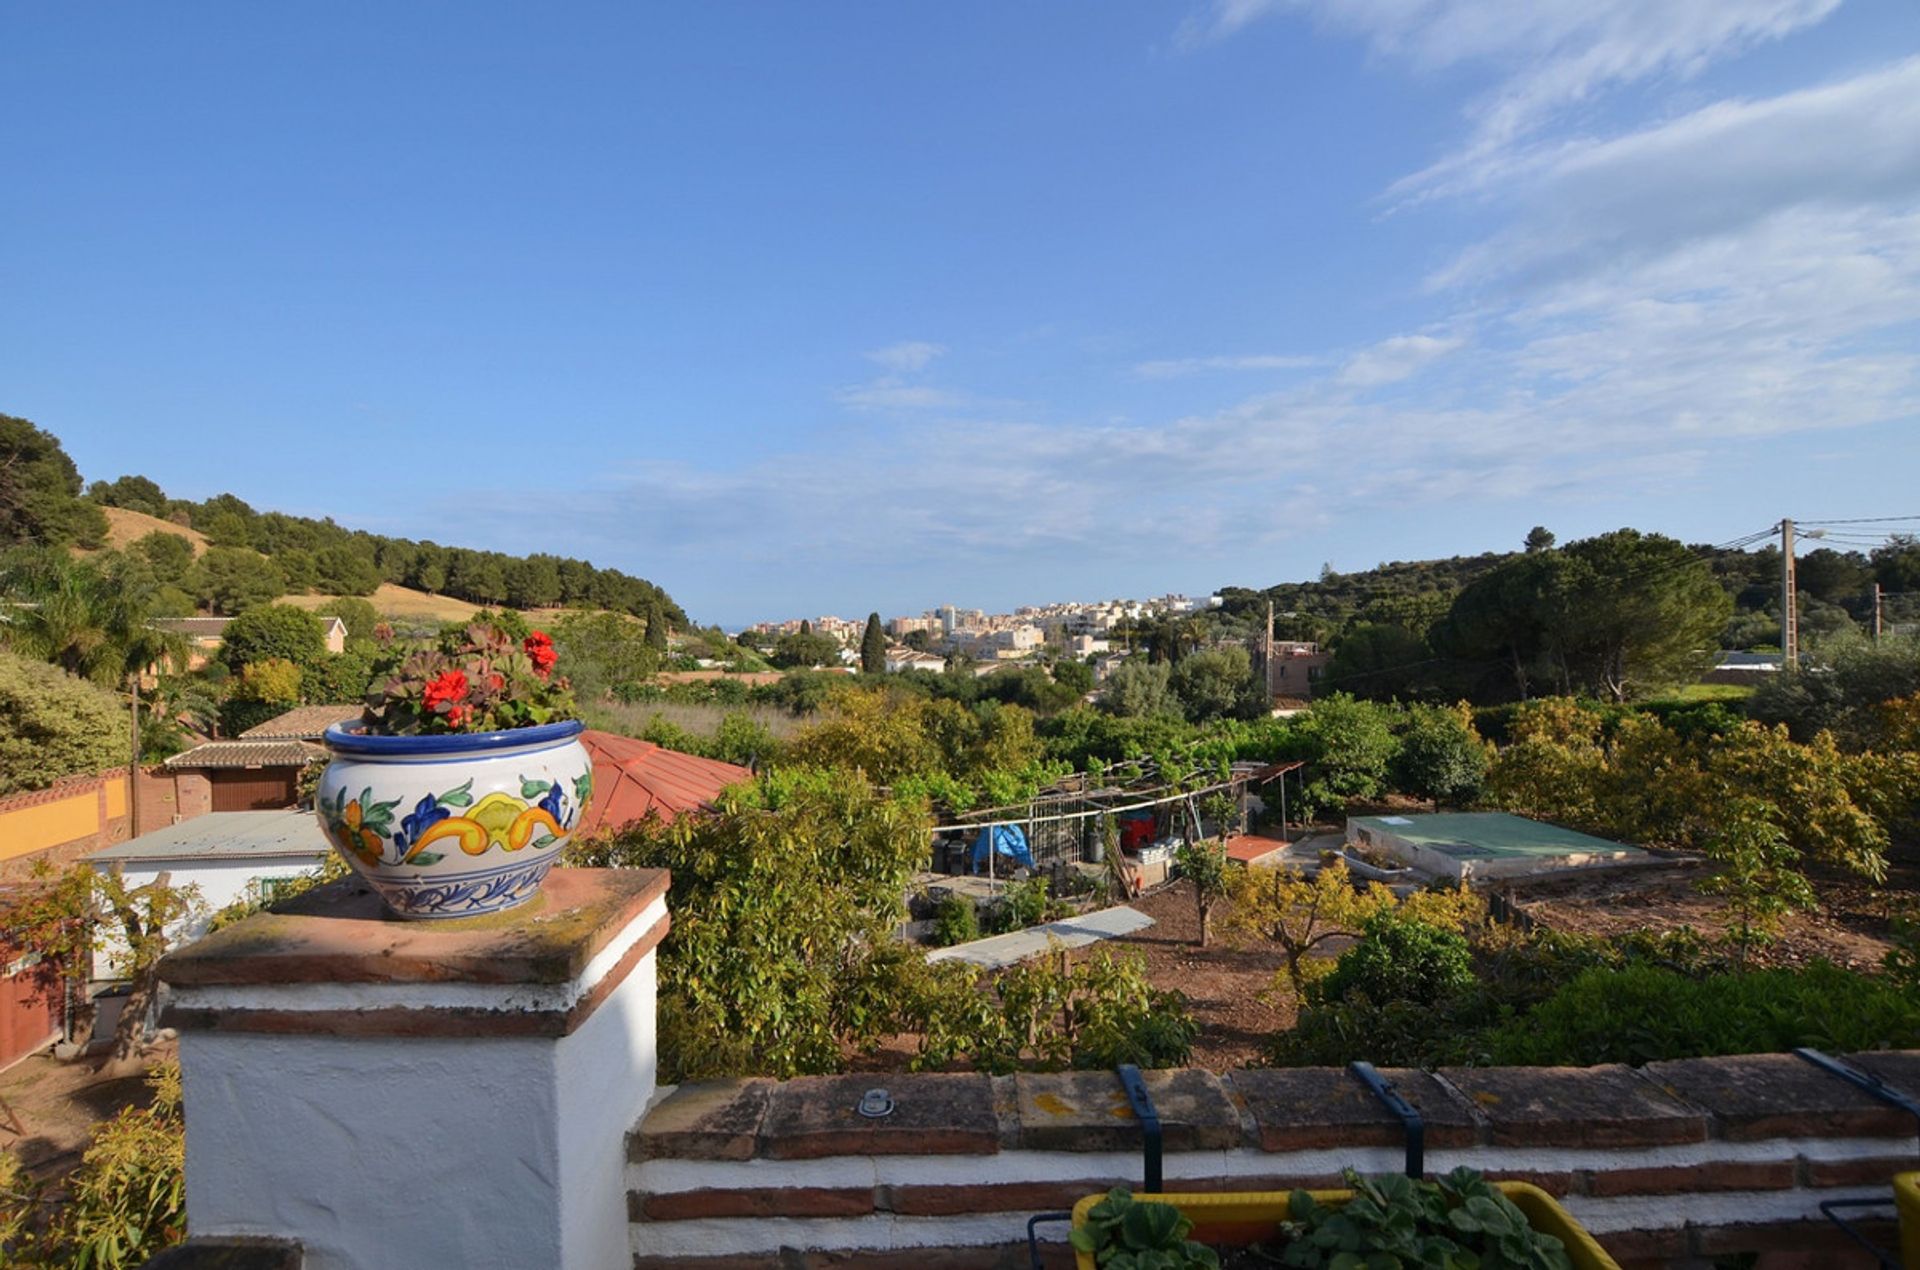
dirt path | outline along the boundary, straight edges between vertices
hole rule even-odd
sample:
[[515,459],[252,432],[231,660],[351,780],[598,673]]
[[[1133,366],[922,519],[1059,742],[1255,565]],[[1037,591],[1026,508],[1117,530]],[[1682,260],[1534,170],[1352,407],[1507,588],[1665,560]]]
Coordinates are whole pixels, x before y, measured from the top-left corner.
[[1199,921],[1190,884],[1178,881],[1132,902],[1134,907],[1154,918],[1156,925],[1100,945],[1101,949],[1136,951],[1146,957],[1148,978],[1158,988],[1176,988],[1188,997],[1189,1007],[1202,1027],[1191,1064],[1215,1071],[1231,1070],[1257,1060],[1267,1036],[1293,1024],[1292,1003],[1281,1006],[1268,999],[1268,990],[1285,960],[1277,949],[1264,945],[1233,946],[1226,933],[1227,902],[1216,906],[1212,919],[1213,940],[1207,949],[1197,946]]
[[[0,1097],[10,1106],[25,1133],[18,1133],[0,1110],[0,1144],[36,1176],[49,1177],[64,1173],[78,1163],[92,1127],[128,1106],[146,1104],[148,1093],[144,1074],[107,1074],[100,1059],[64,1063],[42,1052],[24,1060],[0,1074]],[[150,1066],[175,1056],[176,1043],[164,1040],[150,1049],[145,1059]]]

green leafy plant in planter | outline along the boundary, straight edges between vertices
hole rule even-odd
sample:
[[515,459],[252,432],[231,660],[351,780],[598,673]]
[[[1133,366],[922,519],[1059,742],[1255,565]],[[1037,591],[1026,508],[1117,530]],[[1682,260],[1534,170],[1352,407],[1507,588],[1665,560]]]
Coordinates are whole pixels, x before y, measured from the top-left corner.
[[1117,1187],[1088,1212],[1086,1224],[1073,1230],[1070,1241],[1077,1250],[1092,1254],[1102,1270],[1218,1270],[1221,1261],[1214,1251],[1187,1238],[1194,1223],[1173,1205],[1136,1202],[1127,1187]]
[[1462,1167],[1435,1181],[1416,1181],[1397,1174],[1368,1179],[1349,1169],[1343,1174],[1353,1197],[1339,1206],[1320,1204],[1306,1191],[1293,1191],[1283,1231],[1286,1241],[1277,1264],[1297,1270],[1388,1270],[1400,1267],[1431,1267],[1435,1270],[1570,1270],[1572,1263],[1561,1240],[1532,1229],[1525,1214],[1478,1173]]

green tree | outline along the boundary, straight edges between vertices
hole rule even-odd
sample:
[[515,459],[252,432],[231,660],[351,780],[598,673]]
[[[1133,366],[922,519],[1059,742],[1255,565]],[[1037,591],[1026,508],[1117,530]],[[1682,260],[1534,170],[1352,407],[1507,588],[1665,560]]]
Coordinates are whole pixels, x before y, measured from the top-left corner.
[[645,637],[648,645],[658,655],[664,658],[669,648],[669,622],[664,606],[657,602],[652,602],[647,605],[644,618],[645,624]]
[[317,559],[314,552],[305,549],[292,547],[279,550],[272,555],[271,562],[280,572],[287,594],[305,594],[319,589],[319,575]]
[[885,672],[887,643],[878,612],[872,612],[868,618],[863,635],[861,647],[861,670],[868,674],[879,674]]
[[340,617],[346,628],[346,637],[349,642],[372,639],[380,620],[379,614],[373,604],[362,598],[349,596],[330,600],[314,610],[316,617]]
[[231,615],[269,602],[286,593],[285,580],[272,561],[247,548],[211,547],[197,561],[187,580],[187,589],[216,613]]
[[899,1029],[908,987],[927,969],[920,951],[893,939],[912,874],[925,860],[929,819],[921,802],[882,796],[853,772],[788,769],[723,792],[713,814],[634,824],[610,841],[569,849],[571,863],[669,868],[674,929],[660,949],[659,1034],[662,1079],[677,1081],[748,1074],[784,1076],[841,1070],[849,1053],[870,1050]]
[[20,418],[0,413],[0,546],[23,544],[29,545],[98,547],[105,541],[106,518],[97,504],[80,499],[82,485],[80,473],[55,436]]
[[326,594],[348,596],[365,596],[373,593],[380,583],[380,573],[369,555],[346,547],[330,546],[315,552],[315,588]]
[[1392,730],[1392,714],[1386,707],[1339,693],[1316,699],[1309,711],[1297,721],[1299,756],[1309,761],[1307,780],[1302,792],[1303,810],[1339,809],[1354,799],[1377,798],[1385,789],[1386,776],[1399,748]]
[[1203,650],[1188,654],[1173,667],[1169,677],[1169,687],[1180,702],[1188,719],[1195,722],[1227,718],[1250,718],[1260,713],[1266,704],[1255,678],[1248,650],[1237,645]]
[[129,547],[129,553],[145,560],[158,581],[169,584],[179,584],[187,578],[195,559],[192,544],[184,535],[162,531],[154,531],[134,540]]
[[1720,871],[1700,883],[1703,892],[1726,896],[1733,921],[1732,932],[1737,964],[1744,968],[1753,947],[1770,939],[1782,917],[1797,909],[1813,908],[1818,900],[1801,868],[1801,853],[1791,845],[1786,831],[1774,820],[1774,809],[1761,800],[1739,797],[1715,809],[1719,824],[1705,844],[1708,855],[1720,863]]
[[0,593],[22,602],[5,611],[4,641],[14,652],[56,664],[68,672],[113,690],[125,686],[129,677],[171,653],[181,653],[180,641],[152,628],[152,593],[123,578],[117,579],[58,550],[27,550],[11,553],[0,567]]
[[168,511],[168,498],[157,483],[143,476],[125,475],[112,482],[95,481],[88,487],[87,496],[90,500],[103,506],[125,509],[164,519]]
[[1575,567],[1572,590],[1557,641],[1575,682],[1617,701],[1694,677],[1702,666],[1702,651],[1712,648],[1732,609],[1732,602],[1715,581],[1704,560],[1675,539],[1624,529],[1570,544],[1563,553]]
[[1381,701],[1413,696],[1430,681],[1433,658],[1424,641],[1397,625],[1364,622],[1351,628],[1341,638],[1324,673],[1325,688]]
[[564,614],[551,629],[561,670],[572,680],[577,697],[582,702],[599,702],[621,685],[643,682],[659,668],[659,655],[647,639],[641,623],[618,613],[577,611]]
[[224,509],[205,518],[202,530],[211,546],[231,548],[250,548],[252,544],[249,521],[237,512]]
[[771,658],[774,665],[783,669],[812,667],[839,664],[840,643],[828,636],[814,634],[809,630],[780,636],[775,643]]
[[127,709],[116,695],[51,665],[0,650],[0,795],[45,788],[61,777],[98,771],[127,762],[130,751],[130,727]]
[[1128,660],[1115,667],[1104,684],[1100,696],[1100,705],[1110,713],[1123,718],[1141,718],[1162,715],[1182,715],[1181,703],[1172,690],[1171,681],[1172,668],[1168,663]]
[[1490,749],[1474,727],[1470,709],[1463,703],[1456,707],[1412,706],[1399,733],[1399,744],[1390,769],[1391,780],[1396,789],[1440,803],[1464,806],[1478,796],[1486,777]]
[[277,659],[286,661],[303,670],[318,666],[327,654],[324,624],[314,615],[291,605],[267,604],[248,608],[226,626],[219,654],[221,660],[231,671],[238,673],[248,664]]
[[1552,549],[1556,541],[1556,536],[1545,527],[1536,525],[1527,534],[1524,541],[1524,551],[1529,554],[1534,554]]
[[301,701],[302,670],[291,661],[281,658],[271,658],[246,664],[240,671],[238,684],[234,690],[234,697],[239,700],[277,707],[280,712],[297,704]]

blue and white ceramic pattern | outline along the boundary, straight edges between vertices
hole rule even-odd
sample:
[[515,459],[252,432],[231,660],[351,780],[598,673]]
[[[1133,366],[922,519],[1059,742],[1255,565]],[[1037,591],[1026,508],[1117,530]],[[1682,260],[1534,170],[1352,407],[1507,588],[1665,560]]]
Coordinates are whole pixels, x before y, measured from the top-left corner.
[[318,820],[334,847],[399,917],[413,919],[466,917],[506,910],[532,899],[592,798],[592,760],[579,739],[583,724],[569,721],[508,731],[411,737],[368,736],[340,724],[327,729],[324,741],[334,755],[321,779],[317,801]]

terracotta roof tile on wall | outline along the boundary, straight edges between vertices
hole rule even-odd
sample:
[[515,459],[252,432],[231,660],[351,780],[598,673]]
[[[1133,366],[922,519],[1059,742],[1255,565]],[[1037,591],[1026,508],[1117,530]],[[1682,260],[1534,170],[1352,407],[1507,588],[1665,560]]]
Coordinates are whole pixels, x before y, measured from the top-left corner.
[[583,833],[616,828],[644,817],[652,810],[668,821],[712,802],[725,787],[750,778],[751,772],[745,767],[669,750],[650,742],[590,729],[580,737],[592,757],[594,780],[593,800],[577,831]]

